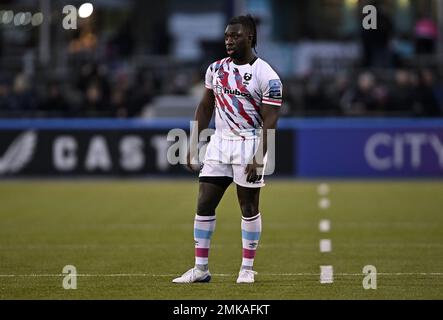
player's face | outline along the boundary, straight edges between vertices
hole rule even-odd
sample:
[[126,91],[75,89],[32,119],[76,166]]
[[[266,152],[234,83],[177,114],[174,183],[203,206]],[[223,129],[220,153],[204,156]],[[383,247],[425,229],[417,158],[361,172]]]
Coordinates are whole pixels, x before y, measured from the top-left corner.
[[228,25],[225,31],[225,44],[227,53],[231,58],[236,59],[240,59],[246,56],[247,51],[251,46],[251,35],[248,34],[244,27],[240,24],[235,24],[233,25]]

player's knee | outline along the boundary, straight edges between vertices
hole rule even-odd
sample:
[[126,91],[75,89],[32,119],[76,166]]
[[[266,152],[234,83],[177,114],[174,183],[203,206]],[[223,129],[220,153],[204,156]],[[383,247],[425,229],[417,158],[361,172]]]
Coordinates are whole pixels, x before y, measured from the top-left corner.
[[197,210],[197,214],[201,216],[214,216],[215,214],[215,206],[209,201],[201,201],[198,203]]
[[256,216],[258,213],[258,209],[256,205],[252,203],[246,203],[242,202],[244,203],[240,203],[241,210],[242,212],[242,216],[246,218],[250,218]]

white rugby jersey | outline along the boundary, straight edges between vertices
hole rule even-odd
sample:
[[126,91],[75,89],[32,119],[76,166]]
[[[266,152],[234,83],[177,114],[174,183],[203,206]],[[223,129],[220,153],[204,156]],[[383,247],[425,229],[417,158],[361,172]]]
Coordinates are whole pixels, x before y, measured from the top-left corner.
[[215,99],[215,117],[216,133],[224,135],[227,133],[232,133],[236,135],[242,135],[249,132],[255,135],[256,129],[262,129],[263,121],[260,110],[263,104],[280,107],[282,103],[282,84],[278,75],[270,66],[267,62],[259,58],[255,58],[251,63],[243,65],[237,65],[228,57],[213,63],[209,66],[206,73],[205,82],[206,88],[214,91]]

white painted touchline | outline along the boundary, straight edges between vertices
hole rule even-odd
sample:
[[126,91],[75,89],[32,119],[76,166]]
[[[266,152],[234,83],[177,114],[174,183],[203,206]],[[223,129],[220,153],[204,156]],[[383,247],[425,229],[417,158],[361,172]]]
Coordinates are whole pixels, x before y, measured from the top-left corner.
[[[124,273],[118,274],[75,274],[75,276],[82,277],[154,277],[173,277],[178,275],[176,274],[160,274],[138,273]],[[404,272],[392,273],[386,272],[384,273],[377,273],[378,276],[439,276],[437,277],[443,276],[443,272]],[[0,274],[0,278],[28,277],[65,277],[67,274]],[[266,276],[285,276],[289,277],[304,276],[318,276],[322,273],[262,273],[260,271],[259,275]],[[368,274],[360,273],[336,273],[335,276],[354,277],[366,276]],[[239,275],[236,273],[234,274],[213,274],[213,276],[224,277],[234,277]]]

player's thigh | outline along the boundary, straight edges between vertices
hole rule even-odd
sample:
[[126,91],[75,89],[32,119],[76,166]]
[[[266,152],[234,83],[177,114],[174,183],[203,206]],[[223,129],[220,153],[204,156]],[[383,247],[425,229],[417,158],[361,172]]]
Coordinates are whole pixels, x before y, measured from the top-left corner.
[[199,191],[197,207],[197,214],[203,216],[211,216],[215,215],[215,211],[226,190],[232,182],[232,177],[200,177],[199,187]]

